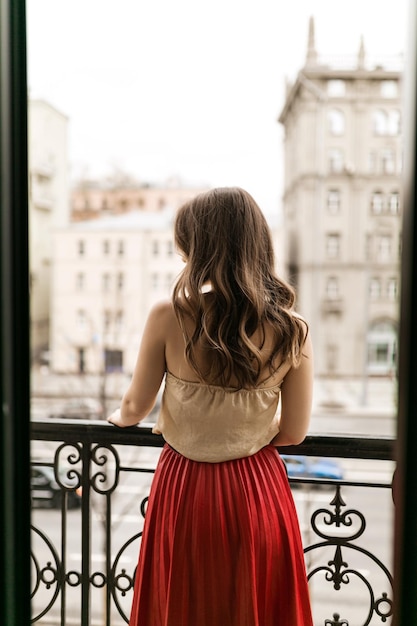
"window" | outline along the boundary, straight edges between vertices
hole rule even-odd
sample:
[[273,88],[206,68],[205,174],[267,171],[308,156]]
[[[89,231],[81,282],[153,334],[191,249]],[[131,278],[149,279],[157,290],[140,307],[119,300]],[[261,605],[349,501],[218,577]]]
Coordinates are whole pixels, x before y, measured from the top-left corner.
[[339,282],[337,277],[332,276],[327,278],[326,285],[326,297],[331,300],[335,300],[339,298]]
[[110,244],[109,240],[104,240],[103,243],[103,253],[104,255],[108,255],[110,251]]
[[392,110],[387,113],[386,111],[382,110],[376,110],[373,114],[373,126],[374,134],[379,136],[384,135],[388,135],[395,136],[399,135],[400,131],[401,116],[399,110]]
[[377,238],[377,260],[380,262],[386,262],[390,261],[391,255],[392,239],[390,235],[379,235]]
[[330,171],[335,173],[339,173],[343,171],[344,161],[343,152],[339,149],[331,149],[328,154],[329,154],[329,167]]
[[165,278],[166,282],[166,286],[167,290],[170,290],[172,286],[174,281],[174,277],[173,274],[169,273],[170,274],[167,274]]
[[102,276],[102,291],[104,292],[108,292],[110,288],[110,276],[108,273],[104,273]]
[[78,243],[78,252],[79,256],[83,256],[85,253],[85,244],[84,240],[79,240]]
[[394,98],[398,97],[398,84],[396,81],[390,80],[383,80],[385,81],[381,81],[380,88],[380,93],[383,98]]
[[109,333],[111,322],[111,313],[109,310],[105,310],[103,313],[103,332],[107,333],[108,331]]
[[399,193],[396,191],[392,191],[389,195],[387,199],[385,199],[383,193],[380,191],[376,191],[372,194],[371,201],[371,211],[373,215],[388,214],[397,215],[399,212]]
[[383,150],[381,154],[382,172],[388,174],[393,174],[395,171],[395,158],[393,150],[386,149],[388,150]]
[[399,212],[399,193],[396,191],[394,191],[389,194],[388,205],[389,213],[394,214],[398,214]]
[[153,256],[157,256],[159,253],[159,241],[157,240],[153,240],[151,246],[152,244],[152,252]]
[[159,276],[157,273],[153,273],[151,276],[151,286],[154,291],[159,289]]
[[119,240],[118,242],[117,251],[118,256],[123,256],[124,254],[124,242],[123,240]]
[[123,330],[124,322],[124,314],[122,310],[118,310],[116,314],[115,319],[115,328],[116,332],[120,332]]
[[335,189],[328,191],[327,198],[327,208],[329,213],[333,214],[337,214],[340,212],[341,202],[341,195],[339,190]]
[[372,277],[369,282],[369,295],[372,300],[378,300],[381,296],[381,282],[380,278],[376,277]]
[[80,374],[81,374],[85,373],[85,348],[81,347],[79,348],[78,349],[78,370]]
[[106,373],[119,372],[123,372],[123,352],[120,350],[110,349],[106,349],[104,354],[105,360],[105,369]]
[[333,109],[328,112],[328,122],[329,132],[333,135],[339,136],[344,134],[345,130],[345,116],[343,112],[337,109]]
[[332,259],[339,258],[340,254],[340,241],[341,239],[339,234],[332,233],[326,235],[326,254],[327,258]]
[[381,110],[377,110],[373,112],[373,130],[375,135],[383,135],[387,134],[388,130],[388,117],[385,111]]
[[83,290],[85,286],[85,274],[81,272],[76,275],[76,287],[77,291],[83,291]]
[[371,210],[372,214],[380,214],[383,212],[384,208],[384,198],[382,192],[378,191],[376,191],[372,194],[371,201]]
[[117,289],[119,292],[123,290],[124,282],[124,274],[120,272],[117,276]]
[[173,256],[174,251],[174,247],[173,242],[174,241],[170,240],[166,242],[167,244],[167,254],[169,257]]
[[398,292],[398,281],[396,277],[392,277],[388,279],[387,288],[387,297],[391,300],[397,300]]
[[368,371],[377,374],[386,374],[392,372],[395,367],[397,338],[395,330],[393,326],[390,322],[379,322],[372,325],[367,335],[368,351]]
[[388,119],[388,134],[393,136],[397,136],[400,134],[401,120],[400,112],[396,110],[393,110],[389,112]]
[[333,97],[341,97],[345,96],[346,90],[346,85],[344,81],[336,79],[337,80],[329,80],[327,83],[327,92],[328,96]]
[[368,350],[369,360],[374,367],[380,365],[385,366],[389,359],[389,344],[385,342],[384,343],[380,342],[378,343],[374,342],[372,345],[368,346]]
[[77,312],[77,317],[76,321],[78,329],[82,331],[83,330],[84,330],[86,326],[87,318],[85,310],[81,309],[80,308]]

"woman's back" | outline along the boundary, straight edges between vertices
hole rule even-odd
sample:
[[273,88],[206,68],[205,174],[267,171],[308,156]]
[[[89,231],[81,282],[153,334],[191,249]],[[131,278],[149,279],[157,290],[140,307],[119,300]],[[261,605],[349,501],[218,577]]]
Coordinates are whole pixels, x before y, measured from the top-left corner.
[[[216,385],[219,381],[203,377],[203,381],[198,377],[195,370],[190,364],[185,354],[186,342],[183,331],[179,324],[171,302],[166,302],[165,306],[166,347],[165,355],[167,371],[172,373],[178,378],[189,381],[203,382],[209,385]],[[266,379],[270,387],[281,382],[291,367],[290,362],[285,361],[280,354],[276,355],[273,365],[273,371],[271,372],[270,358],[274,347],[275,332],[269,324],[264,324],[262,328],[258,328],[250,338],[259,350],[262,362],[258,380],[252,388],[263,384]],[[195,344],[195,358],[200,372],[210,371],[210,352],[201,341]],[[186,319],[185,323],[188,336],[193,336],[196,324],[190,319]],[[232,376],[227,382],[226,386],[232,388],[239,388],[237,378]]]

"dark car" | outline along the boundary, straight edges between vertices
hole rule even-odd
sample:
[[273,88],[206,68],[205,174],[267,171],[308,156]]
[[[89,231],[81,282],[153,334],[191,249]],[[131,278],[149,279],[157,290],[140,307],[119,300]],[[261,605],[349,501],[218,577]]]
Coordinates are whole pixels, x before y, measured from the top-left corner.
[[94,419],[98,420],[102,418],[103,412],[101,404],[93,398],[78,398],[76,399],[72,399],[68,401],[63,405],[61,410],[49,415],[50,418],[56,418],[60,419],[64,418],[77,419]]
[[[31,500],[33,506],[45,506],[49,508],[61,508],[62,495],[65,490],[56,482],[54,471],[52,467],[39,465],[31,468]],[[81,506],[81,489],[68,489],[67,504],[68,508],[76,508]],[[76,485],[76,479],[70,479],[63,475],[61,482],[71,488]]]
[[286,466],[289,479],[290,478],[299,478],[331,480],[343,480],[343,473],[342,469],[338,463],[332,460],[325,458],[318,458],[295,455],[280,455]]

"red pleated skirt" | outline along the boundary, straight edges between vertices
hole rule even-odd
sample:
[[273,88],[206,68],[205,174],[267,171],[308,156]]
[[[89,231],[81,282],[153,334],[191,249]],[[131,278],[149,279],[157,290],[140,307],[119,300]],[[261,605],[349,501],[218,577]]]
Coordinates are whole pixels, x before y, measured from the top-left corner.
[[304,559],[297,516],[284,465],[276,449],[270,445],[250,457],[218,463],[205,463],[189,460],[166,445],[162,452],[152,484],[145,521],[136,576],[130,626],[313,626]]

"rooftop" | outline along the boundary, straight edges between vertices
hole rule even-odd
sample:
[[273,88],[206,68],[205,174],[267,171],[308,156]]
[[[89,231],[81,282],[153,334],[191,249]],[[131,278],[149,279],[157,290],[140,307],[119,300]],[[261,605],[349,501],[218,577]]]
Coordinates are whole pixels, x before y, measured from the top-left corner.
[[172,228],[175,211],[170,207],[166,207],[163,211],[152,212],[133,210],[120,215],[111,215],[94,219],[76,222],[69,224],[65,230],[80,232],[132,231],[165,230]]

